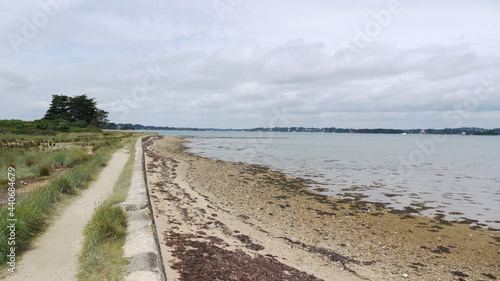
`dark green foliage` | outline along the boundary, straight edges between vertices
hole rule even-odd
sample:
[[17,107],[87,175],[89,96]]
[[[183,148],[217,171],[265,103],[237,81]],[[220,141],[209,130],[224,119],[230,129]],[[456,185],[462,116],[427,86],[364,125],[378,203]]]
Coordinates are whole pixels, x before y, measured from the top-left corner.
[[0,120],[0,133],[6,134],[9,133],[17,134],[38,135],[54,135],[57,133],[47,128],[46,124],[42,124],[38,121],[33,121],[11,120]]
[[39,176],[46,176],[50,175],[51,171],[51,166],[52,165],[45,163],[38,165]]
[[109,123],[107,124],[101,128],[105,129],[114,130],[119,129],[118,125],[114,123]]
[[47,128],[54,127],[53,129],[59,131],[70,131],[70,127],[82,129],[86,128],[90,125],[95,127],[102,126],[108,123],[107,117],[109,112],[97,108],[97,104],[93,98],[90,98],[85,95],[70,97],[63,95],[52,95],[52,102],[50,106],[42,120],[43,121],[51,121],[47,123],[41,123],[41,127],[47,126]]
[[119,127],[122,130],[135,130],[135,128],[133,124],[127,123],[128,124],[123,124],[123,125]]
[[60,95],[53,95],[51,104],[44,117],[43,120],[59,120],[57,119],[69,121],[70,119],[70,100],[68,96]]
[[500,132],[497,130],[486,130],[488,131],[484,131],[474,132],[475,135],[500,135]]
[[83,122],[73,122],[65,121],[61,119],[55,120],[37,120],[33,121],[11,120],[0,120],[0,134],[13,134],[36,135],[55,135],[59,132],[102,132],[99,128],[93,125],[88,125],[82,121]]
[[71,125],[75,128],[86,128],[88,127],[88,123],[87,123],[84,121],[82,120],[80,120],[75,122]]

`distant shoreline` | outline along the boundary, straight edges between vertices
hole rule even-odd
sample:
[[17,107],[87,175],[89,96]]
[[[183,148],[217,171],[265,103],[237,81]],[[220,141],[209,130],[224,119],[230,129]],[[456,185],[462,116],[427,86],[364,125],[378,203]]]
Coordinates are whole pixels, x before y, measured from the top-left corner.
[[500,135],[500,128],[492,128],[492,129],[472,127],[451,128],[437,129],[398,129],[378,128],[370,129],[366,128],[362,129],[326,127],[317,128],[313,127],[276,127],[270,128],[266,127],[262,127],[247,129],[231,129],[209,128],[170,127],[162,126],[150,126],[138,124],[123,123],[113,124],[113,128],[106,128],[104,129],[116,130],[154,130],[177,131],[224,131],[229,132],[233,131],[238,132],[286,132],[329,133],[349,133],[372,134],[433,134],[456,135]]

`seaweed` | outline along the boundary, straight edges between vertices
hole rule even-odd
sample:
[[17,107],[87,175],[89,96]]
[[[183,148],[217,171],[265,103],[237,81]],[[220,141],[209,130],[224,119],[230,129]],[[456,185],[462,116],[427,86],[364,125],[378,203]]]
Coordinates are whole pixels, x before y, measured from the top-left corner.
[[[321,281],[321,279],[286,265],[278,261],[271,255],[258,255],[252,256],[239,249],[232,251],[219,247],[217,243],[195,240],[193,235],[186,234],[170,233],[168,237],[165,241],[166,245],[173,248],[172,254],[176,259],[173,263],[172,268],[178,271],[183,281],[227,280],[232,280],[251,281],[255,280],[268,281],[282,280],[299,281]],[[247,236],[240,236],[241,240],[248,241]]]

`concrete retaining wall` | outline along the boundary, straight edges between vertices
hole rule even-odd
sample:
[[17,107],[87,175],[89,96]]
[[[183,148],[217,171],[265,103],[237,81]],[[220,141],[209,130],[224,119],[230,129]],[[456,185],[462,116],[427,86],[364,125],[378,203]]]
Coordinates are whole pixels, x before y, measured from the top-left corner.
[[143,142],[150,138],[148,137],[138,139],[135,146],[136,150],[130,189],[126,201],[121,204],[128,215],[129,221],[128,231],[124,251],[125,257],[132,258],[128,276],[123,280],[130,281],[166,281],[165,272],[154,221],[146,184],[143,147]]

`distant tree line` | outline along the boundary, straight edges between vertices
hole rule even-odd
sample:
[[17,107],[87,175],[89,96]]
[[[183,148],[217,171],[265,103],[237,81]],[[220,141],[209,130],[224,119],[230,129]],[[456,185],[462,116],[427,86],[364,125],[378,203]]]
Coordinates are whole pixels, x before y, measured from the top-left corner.
[[479,135],[500,135],[500,128],[492,129],[487,129],[470,127],[456,128],[434,129],[386,129],[382,128],[370,129],[355,129],[328,127],[320,128],[288,127],[261,128],[247,129],[242,131],[269,132],[310,132],[333,133],[355,133],[378,134],[452,134]]
[[51,130],[40,129],[41,125],[42,127],[40,120],[34,121],[12,120],[0,120],[0,134],[8,134],[6,133],[14,134],[18,134],[41,135],[53,135],[57,133]]
[[198,131],[204,131],[208,129],[189,128],[179,127],[157,126],[147,126],[139,124],[123,123],[110,123],[103,127],[102,126],[103,129],[118,130],[177,130]]
[[249,129],[234,129],[196,128],[173,127],[163,126],[147,126],[139,124],[123,123],[110,123],[104,129],[129,130],[177,130],[200,131],[236,131],[259,132],[303,132],[326,133],[354,133],[377,134],[445,134],[468,135],[500,135],[500,128],[492,129],[487,129],[471,127],[437,129],[386,129],[382,128],[370,129],[358,129],[346,128],[324,127],[320,128],[312,127],[277,127],[271,128],[265,127],[261,127]]
[[260,128],[247,129],[243,131],[264,132],[315,132],[336,133],[348,133],[351,131],[348,129],[342,129],[333,127],[323,128],[316,128],[312,127],[308,128],[304,127],[280,127],[268,128],[258,127]]

